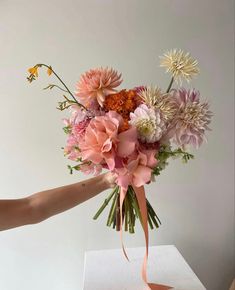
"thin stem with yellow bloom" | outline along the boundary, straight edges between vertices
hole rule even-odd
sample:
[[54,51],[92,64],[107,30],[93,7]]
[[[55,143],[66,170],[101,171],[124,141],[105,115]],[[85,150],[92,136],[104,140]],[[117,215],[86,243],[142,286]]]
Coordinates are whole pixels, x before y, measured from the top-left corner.
[[42,89],[46,90],[49,89],[53,89],[54,87],[57,88],[62,91],[66,93],[68,93],[67,90],[66,90],[55,84],[50,84],[46,87]]
[[35,81],[35,77],[38,77],[38,68],[41,67],[45,67],[49,70],[47,70],[48,75],[51,75],[53,73],[56,77],[62,84],[66,90],[66,91],[73,99],[77,105],[78,105],[87,111],[88,111],[86,107],[77,101],[73,94],[72,93],[67,86],[59,76],[52,68],[51,66],[42,63],[38,63],[40,64],[37,64],[33,67],[28,70],[30,74],[31,75],[27,78],[31,83],[34,79]]

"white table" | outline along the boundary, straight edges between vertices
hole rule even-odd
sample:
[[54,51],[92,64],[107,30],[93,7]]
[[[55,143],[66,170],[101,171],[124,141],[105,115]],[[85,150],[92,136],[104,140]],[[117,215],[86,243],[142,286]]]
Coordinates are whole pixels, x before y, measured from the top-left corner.
[[[141,271],[142,263],[145,252],[145,247],[139,248],[131,248],[127,249],[130,262],[127,261],[124,256],[121,249],[93,251],[87,251],[85,254],[84,285],[83,290],[146,290],[147,288],[141,278]],[[173,290],[204,290],[206,289],[186,262],[175,246],[169,245],[165,246],[149,247],[148,274],[148,278],[149,282],[154,283],[163,284],[174,287]]]

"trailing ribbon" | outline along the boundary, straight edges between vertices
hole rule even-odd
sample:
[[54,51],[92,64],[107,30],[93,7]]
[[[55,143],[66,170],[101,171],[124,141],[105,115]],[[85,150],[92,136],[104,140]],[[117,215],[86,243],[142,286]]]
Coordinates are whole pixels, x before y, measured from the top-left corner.
[[[158,284],[148,283],[147,278],[147,272],[148,250],[149,240],[148,231],[147,210],[145,193],[144,186],[137,187],[134,185],[132,185],[136,195],[138,202],[141,214],[141,223],[144,231],[146,246],[146,251],[142,267],[142,279],[151,290],[165,290],[172,289],[172,287]],[[128,257],[125,250],[123,243],[122,234],[122,226],[123,220],[122,213],[123,203],[126,196],[127,190],[127,188],[123,187],[121,187],[120,194],[120,233],[121,237],[122,247],[124,254],[128,261],[129,261]]]

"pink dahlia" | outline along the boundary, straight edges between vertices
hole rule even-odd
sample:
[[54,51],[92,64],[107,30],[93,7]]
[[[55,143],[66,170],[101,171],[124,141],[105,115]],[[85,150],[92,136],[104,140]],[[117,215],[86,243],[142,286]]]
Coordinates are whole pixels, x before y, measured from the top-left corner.
[[103,104],[106,96],[115,92],[116,92],[115,88],[120,85],[122,81],[121,78],[121,74],[118,74],[114,69],[110,68],[104,68],[100,68],[92,69],[82,75],[77,85],[75,95],[78,97],[79,101],[83,103],[87,108],[95,109],[99,106],[103,107]]
[[208,126],[211,121],[212,113],[209,109],[209,104],[206,102],[200,103],[200,93],[194,89],[188,90],[183,88],[181,89],[172,91],[173,95],[178,105],[178,111],[173,121],[167,134],[169,138],[173,138],[173,140],[177,145],[182,146],[187,145],[191,145],[197,148],[200,146],[205,138],[205,131],[210,129]]

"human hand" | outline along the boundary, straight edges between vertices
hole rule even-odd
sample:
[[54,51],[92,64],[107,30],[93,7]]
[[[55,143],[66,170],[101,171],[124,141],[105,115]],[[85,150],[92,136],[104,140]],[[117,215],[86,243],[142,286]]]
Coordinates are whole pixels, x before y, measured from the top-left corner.
[[108,172],[103,174],[102,173],[102,177],[108,188],[114,188],[117,184],[116,185],[117,174],[112,172]]

